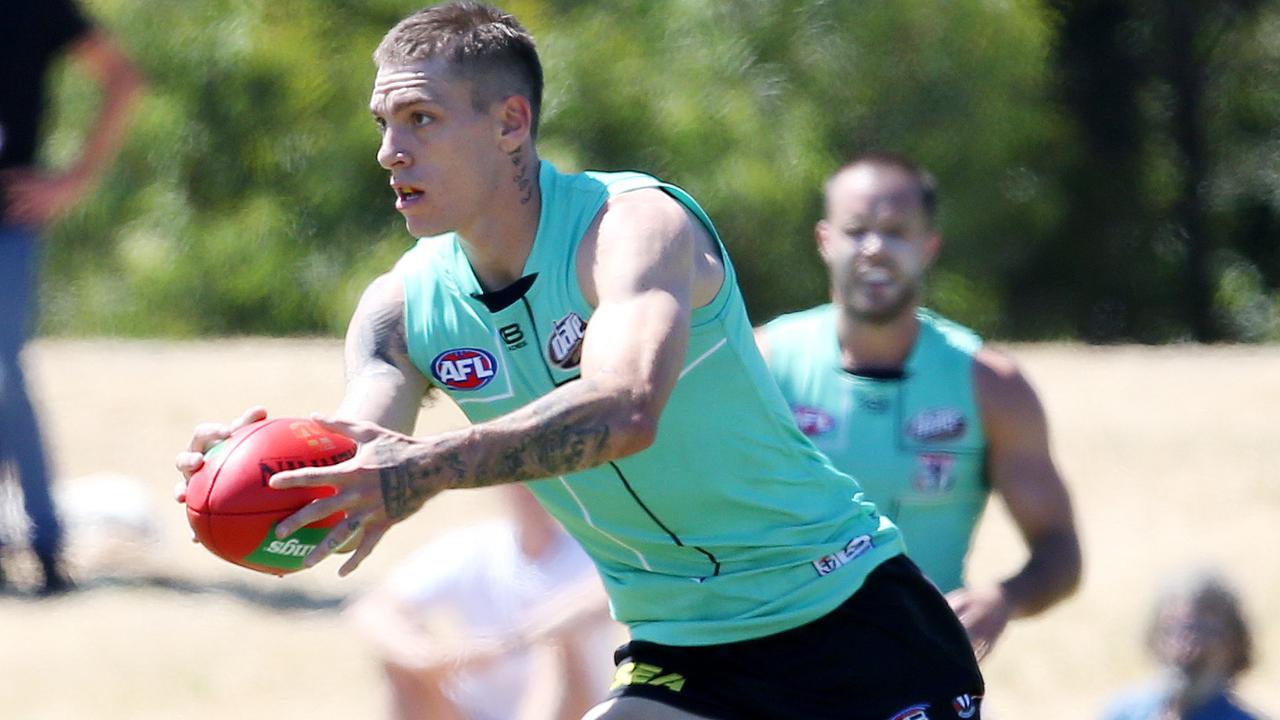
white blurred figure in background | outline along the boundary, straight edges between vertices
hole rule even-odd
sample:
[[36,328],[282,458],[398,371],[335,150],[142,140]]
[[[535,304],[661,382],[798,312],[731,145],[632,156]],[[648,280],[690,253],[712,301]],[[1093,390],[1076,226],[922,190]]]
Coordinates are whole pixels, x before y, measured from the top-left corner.
[[392,572],[385,581],[351,604],[347,614],[377,652],[390,696],[388,716],[399,720],[420,719],[513,720],[517,718],[577,718],[606,695],[608,676],[588,669],[609,669],[607,658],[622,636],[621,627],[608,618],[607,601],[594,567],[583,551],[541,507],[524,486],[517,484],[499,488],[509,512],[503,520],[456,530],[418,550]]

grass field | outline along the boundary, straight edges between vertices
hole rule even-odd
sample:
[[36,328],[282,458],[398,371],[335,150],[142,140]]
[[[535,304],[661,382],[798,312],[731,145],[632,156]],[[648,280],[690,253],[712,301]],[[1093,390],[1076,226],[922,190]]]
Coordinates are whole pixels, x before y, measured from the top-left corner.
[[[50,601],[0,596],[0,717],[22,720],[70,719],[119,720],[263,720],[376,717],[378,683],[369,655],[335,610],[344,597],[367,586],[418,544],[446,529],[497,512],[484,490],[447,493],[394,531],[355,576],[339,581],[335,562],[280,581],[224,564],[191,543],[182,508],[171,501],[172,459],[198,420],[231,418],[251,403],[263,403],[276,415],[332,409],[341,389],[340,346],[329,340],[254,340],[182,343],[45,340],[32,344],[25,360],[63,488],[94,473],[117,473],[139,481],[156,528],[148,541],[76,547],[84,591]],[[1260,660],[1241,686],[1241,695],[1271,717],[1280,717],[1280,521],[1280,432],[1280,348],[1086,348],[1071,346],[1021,346],[1013,349],[1046,401],[1058,460],[1073,492],[1086,555],[1086,577],[1079,595],[1047,615],[1014,624],[986,664],[989,718],[1093,718],[1108,695],[1151,670],[1140,647],[1141,628],[1153,589],[1165,575],[1192,564],[1216,564],[1244,590]],[[1023,557],[1015,534],[997,507],[984,520],[971,564],[974,579],[992,579],[1017,566]],[[450,407],[426,411],[419,431],[458,422]]]

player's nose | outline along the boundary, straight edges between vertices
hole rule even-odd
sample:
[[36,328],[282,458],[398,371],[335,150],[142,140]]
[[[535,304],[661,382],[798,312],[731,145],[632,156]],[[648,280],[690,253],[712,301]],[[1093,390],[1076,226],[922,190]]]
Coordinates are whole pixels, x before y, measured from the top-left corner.
[[884,249],[885,243],[884,238],[879,232],[873,231],[868,231],[860,237],[857,246],[859,253],[866,256],[873,256],[877,255]]
[[411,156],[397,143],[393,132],[389,130],[383,136],[377,154],[377,160],[384,169],[402,168],[411,163]]

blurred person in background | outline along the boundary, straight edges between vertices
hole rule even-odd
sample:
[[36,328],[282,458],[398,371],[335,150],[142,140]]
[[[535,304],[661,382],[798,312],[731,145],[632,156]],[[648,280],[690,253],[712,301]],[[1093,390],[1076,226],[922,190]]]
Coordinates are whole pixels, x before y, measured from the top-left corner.
[[1252,639],[1237,592],[1216,573],[1201,570],[1173,579],[1162,590],[1152,607],[1146,635],[1146,648],[1161,666],[1159,675],[1148,683],[1123,693],[1113,700],[1103,714],[1103,720],[1255,720],[1258,716],[1242,708],[1231,692],[1232,683],[1252,664]]
[[[621,627],[609,619],[606,597],[592,562],[572,538],[544,511],[525,486],[511,484],[500,489],[508,511],[505,519],[456,530],[416,551],[379,585],[353,603],[347,614],[378,655],[390,700],[388,716],[397,719],[513,720],[517,718],[577,719],[603,698],[609,677],[590,670],[605,667],[615,644],[622,639]],[[539,660],[551,660],[549,669],[536,667]],[[549,699],[544,692],[548,686],[559,689]]]
[[[1037,395],[1011,359],[985,346],[974,332],[920,307],[926,275],[941,249],[942,237],[936,223],[936,188],[932,176],[907,159],[882,152],[857,157],[838,169],[825,184],[825,217],[816,224],[817,249],[830,274],[832,303],[777,318],[756,331],[757,342],[802,431],[843,471],[855,477],[866,493],[902,530],[908,554],[943,592],[966,628],[979,658],[988,652],[1011,619],[1039,613],[1073,593],[1081,574],[1081,556],[1069,496],[1051,456],[1046,419]],[[1017,573],[992,586],[965,586],[964,564],[978,519],[991,493],[999,494],[1026,543],[1030,555]]]
[[[42,568],[41,594],[54,594],[72,587],[61,563],[62,531],[50,496],[48,467],[37,419],[28,396],[20,355],[35,315],[41,232],[85,198],[93,183],[116,154],[124,138],[129,108],[141,85],[140,77],[112,39],[88,20],[71,0],[10,0],[0,10],[0,289],[0,462],[20,478],[24,507],[32,525],[32,546]],[[36,166],[47,81],[52,64],[66,54],[96,82],[102,93],[97,116],[89,127],[78,157],[65,169],[49,170]],[[0,587],[5,583],[0,569]]]

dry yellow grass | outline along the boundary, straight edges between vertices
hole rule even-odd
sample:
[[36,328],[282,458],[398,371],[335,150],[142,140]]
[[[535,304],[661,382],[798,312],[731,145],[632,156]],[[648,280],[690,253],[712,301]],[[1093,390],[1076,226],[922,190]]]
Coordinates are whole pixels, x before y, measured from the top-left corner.
[[[21,719],[192,720],[377,717],[378,681],[366,650],[333,609],[336,600],[364,587],[424,539],[496,509],[482,490],[445,495],[388,536],[383,546],[352,579],[337,580],[335,563],[280,581],[223,564],[189,542],[184,513],[170,498],[172,458],[197,420],[230,418],[252,403],[263,403],[276,415],[331,409],[341,389],[340,351],[333,340],[184,342],[39,341],[28,350],[27,364],[60,477],[72,479],[103,471],[133,476],[144,484],[158,527],[158,542],[94,559],[87,591],[51,601],[0,597],[0,717]],[[1075,599],[1044,616],[1014,624],[987,664],[989,718],[1092,718],[1106,697],[1151,669],[1140,651],[1140,629],[1153,588],[1165,575],[1191,564],[1216,564],[1242,587],[1255,629],[1260,661],[1241,686],[1243,696],[1270,715],[1280,718],[1280,565],[1273,556],[1280,544],[1280,490],[1276,420],[1280,402],[1280,348],[1085,348],[1070,346],[1024,346],[1013,349],[1046,401],[1059,463],[1072,486],[1087,557],[1086,581]],[[1021,546],[998,507],[985,519],[972,560],[973,577],[988,580],[1018,565]],[[424,416],[424,427],[457,422],[447,410]]]

